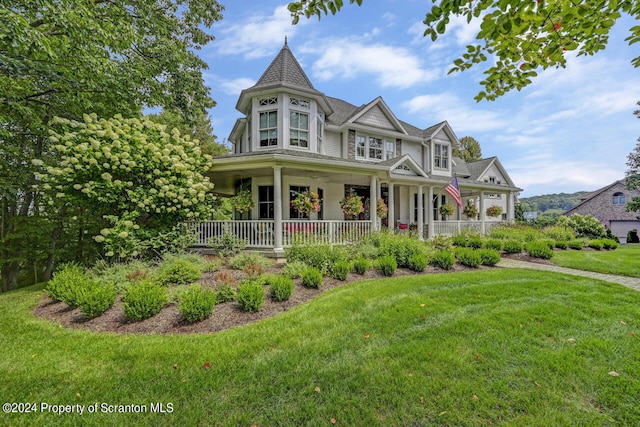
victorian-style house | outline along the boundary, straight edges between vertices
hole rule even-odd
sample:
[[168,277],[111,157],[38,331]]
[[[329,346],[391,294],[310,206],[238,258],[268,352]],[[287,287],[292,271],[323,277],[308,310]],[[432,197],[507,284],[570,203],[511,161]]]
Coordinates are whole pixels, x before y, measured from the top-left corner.
[[[277,254],[297,239],[342,243],[383,227],[405,232],[413,232],[421,239],[440,234],[450,235],[467,227],[484,233],[500,221],[513,221],[515,199],[519,191],[496,156],[467,164],[451,152],[459,143],[454,131],[446,121],[422,129],[400,120],[380,96],[360,107],[326,95],[315,88],[294,56],[285,39],[285,44],[255,85],[241,92],[236,107],[243,115],[236,123],[229,138],[233,145],[232,154],[214,158],[210,173],[216,192],[223,197],[234,197],[236,208],[233,221],[214,221],[198,224],[200,244],[205,244],[210,237],[229,232],[246,239],[249,247],[272,249]],[[445,189],[455,178],[458,184],[461,207]],[[442,205],[451,205],[454,212],[446,212]]]

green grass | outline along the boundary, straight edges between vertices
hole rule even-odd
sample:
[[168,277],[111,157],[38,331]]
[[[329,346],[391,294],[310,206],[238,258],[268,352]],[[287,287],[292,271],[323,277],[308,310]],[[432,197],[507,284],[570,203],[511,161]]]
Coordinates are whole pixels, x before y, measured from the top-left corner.
[[554,255],[552,261],[559,266],[608,274],[614,274],[635,277],[640,277],[640,244],[626,244],[620,246],[614,250],[604,250],[596,251],[580,250],[554,251]]
[[332,417],[341,426],[475,425],[634,425],[640,415],[640,293],[609,283],[579,277],[519,269],[497,269],[464,273],[409,276],[353,283],[327,292],[312,301],[273,318],[239,328],[208,335],[117,335],[68,330],[34,317],[30,312],[42,293],[37,286],[0,295],[0,340],[3,344],[0,371],[3,401],[77,405],[147,405],[157,402],[172,403],[172,413],[109,413],[56,415],[51,413],[3,414],[3,425],[129,425],[312,426],[331,425]]

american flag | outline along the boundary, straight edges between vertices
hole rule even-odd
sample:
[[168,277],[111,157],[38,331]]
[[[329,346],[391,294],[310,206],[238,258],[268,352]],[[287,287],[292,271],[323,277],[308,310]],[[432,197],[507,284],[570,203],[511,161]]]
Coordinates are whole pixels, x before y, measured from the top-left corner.
[[458,184],[457,177],[454,177],[453,179],[445,189],[445,190],[456,202],[459,207],[462,208],[462,201],[460,192]]

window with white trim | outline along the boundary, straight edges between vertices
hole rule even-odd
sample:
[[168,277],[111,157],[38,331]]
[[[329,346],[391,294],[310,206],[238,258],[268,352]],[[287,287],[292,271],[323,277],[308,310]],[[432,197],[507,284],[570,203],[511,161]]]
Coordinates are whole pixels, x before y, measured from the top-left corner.
[[383,160],[383,143],[382,139],[373,137],[369,137],[369,153],[368,158],[370,159]]
[[267,112],[260,112],[259,124],[260,146],[261,147],[277,146],[278,142],[277,131],[277,111],[269,111]]
[[290,111],[290,136],[289,145],[299,147],[308,148],[309,144],[309,114],[295,111]]
[[308,100],[304,99],[297,98],[291,97],[290,100],[290,105],[299,106],[305,108],[309,108],[310,103],[309,102]]
[[268,98],[263,98],[259,100],[259,105],[262,106],[273,105],[277,105],[277,97],[272,97]]
[[613,194],[613,201],[612,199],[613,205],[623,205],[626,203],[625,196],[622,192],[617,192]]
[[395,142],[390,140],[385,140],[384,142],[385,148],[384,159],[387,160],[395,157]]
[[274,186],[258,186],[258,194],[259,196],[258,201],[259,219],[274,219]]
[[356,157],[358,158],[374,160],[384,160],[395,157],[395,142],[391,140],[386,140],[376,137],[358,134],[356,137]]
[[317,120],[317,130],[316,128],[317,142],[318,151],[321,155],[323,153],[323,149],[324,129],[324,124],[320,117]]
[[441,169],[449,169],[449,146],[446,144],[440,144],[436,143],[434,146],[434,167]]

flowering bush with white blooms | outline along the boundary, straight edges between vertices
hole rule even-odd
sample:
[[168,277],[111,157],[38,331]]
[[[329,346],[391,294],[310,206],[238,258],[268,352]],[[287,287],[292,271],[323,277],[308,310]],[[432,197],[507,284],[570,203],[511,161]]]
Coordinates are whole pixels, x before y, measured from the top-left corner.
[[80,122],[55,117],[53,125],[61,131],[51,133],[50,138],[56,154],[57,164],[43,164],[39,176],[40,188],[50,204],[73,207],[84,206],[97,220],[101,227],[95,230],[94,240],[104,246],[105,255],[123,257],[139,255],[135,241],[142,239],[147,241],[174,229],[184,221],[203,219],[209,215],[214,198],[211,192],[213,185],[205,175],[212,157],[201,154],[198,142],[182,136],[175,130],[169,131],[162,125],[143,119],[131,118],[125,119],[118,115],[110,119],[99,119],[94,115],[84,115],[84,120]]

